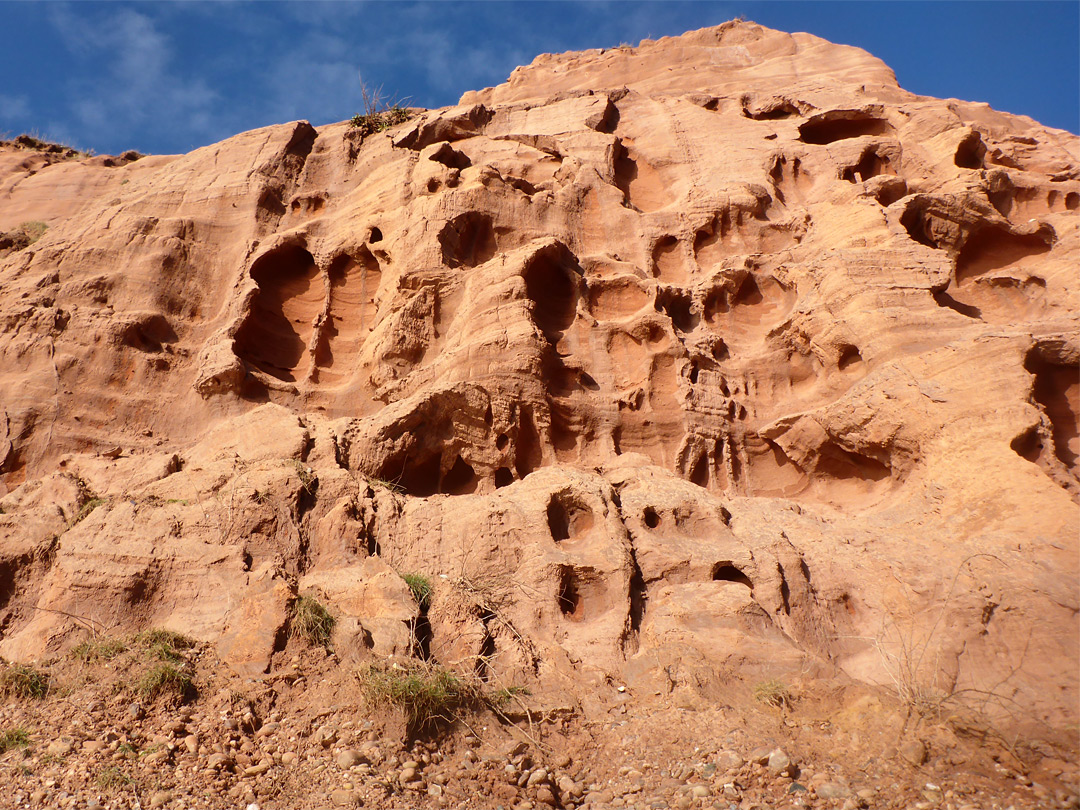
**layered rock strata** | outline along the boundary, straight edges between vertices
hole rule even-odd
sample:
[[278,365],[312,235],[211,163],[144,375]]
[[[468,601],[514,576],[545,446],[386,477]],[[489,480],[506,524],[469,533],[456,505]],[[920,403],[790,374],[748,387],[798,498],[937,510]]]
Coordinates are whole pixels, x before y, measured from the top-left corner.
[[[0,248],[0,655],[22,660],[69,648],[87,633],[165,626],[210,642],[242,674],[266,673],[288,632],[289,608],[298,593],[314,593],[338,616],[338,655],[419,654],[490,681],[572,693],[597,680],[618,679],[645,695],[678,690],[706,697],[738,678],[758,680],[796,671],[907,687],[932,697],[979,693],[1001,720],[1041,733],[1077,723],[1080,284],[1077,280],[1080,144],[1076,136],[977,104],[906,93],[885,65],[861,50],[736,22],[634,47],[541,57],[501,84],[367,137],[345,123],[316,128],[304,121],[264,128],[179,156],[80,159],[13,144],[0,149],[0,232],[37,220],[48,228],[35,243]],[[417,604],[398,573],[422,573],[435,585],[430,607]]]

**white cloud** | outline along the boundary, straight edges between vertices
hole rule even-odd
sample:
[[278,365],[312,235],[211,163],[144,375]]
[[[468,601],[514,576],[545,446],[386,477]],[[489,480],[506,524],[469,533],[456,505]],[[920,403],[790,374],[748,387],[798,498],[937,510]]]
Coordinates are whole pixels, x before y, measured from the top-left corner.
[[199,140],[213,127],[213,108],[218,96],[202,79],[183,77],[177,68],[171,41],[151,16],[127,7],[98,15],[77,6],[57,6],[51,16],[54,26],[71,52],[80,57],[92,75],[72,76],[66,89],[75,123],[84,140],[116,143],[148,128],[168,129]]
[[30,106],[26,96],[0,93],[0,129],[10,125],[15,125],[15,122],[26,119],[30,117]]

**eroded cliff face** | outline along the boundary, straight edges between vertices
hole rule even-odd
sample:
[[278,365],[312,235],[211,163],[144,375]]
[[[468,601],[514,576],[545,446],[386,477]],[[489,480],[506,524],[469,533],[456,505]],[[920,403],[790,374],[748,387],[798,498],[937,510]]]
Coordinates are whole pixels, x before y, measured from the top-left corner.
[[[304,121],[249,132],[182,156],[70,159],[15,146],[0,149],[0,232],[37,219],[49,227],[38,241],[0,256],[0,493],[0,655],[21,660],[70,647],[87,631],[164,626],[212,642],[237,671],[256,676],[273,665],[296,593],[315,592],[339,618],[337,648],[343,656],[418,652],[487,679],[517,679],[562,692],[614,677],[648,694],[681,690],[707,696],[735,678],[762,679],[796,671],[889,684],[898,676],[939,694],[977,689],[1017,722],[1063,729],[1077,721],[1080,284],[1077,280],[1080,147],[1077,137],[982,105],[914,96],[899,88],[887,66],[861,51],[744,22],[626,48],[541,57],[500,85],[366,138],[345,123],[315,129]],[[423,572],[436,584],[432,606],[422,613],[396,572]]]

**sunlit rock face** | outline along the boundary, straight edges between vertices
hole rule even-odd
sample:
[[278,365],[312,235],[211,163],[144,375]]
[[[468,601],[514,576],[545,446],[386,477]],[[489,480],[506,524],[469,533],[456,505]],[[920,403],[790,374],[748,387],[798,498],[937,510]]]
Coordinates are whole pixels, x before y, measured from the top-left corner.
[[[91,627],[168,627],[211,642],[238,671],[257,676],[272,667],[296,593],[314,591],[338,616],[341,654],[422,654],[485,678],[510,674],[553,690],[612,676],[645,688],[712,690],[727,680],[793,671],[888,684],[912,649],[920,651],[915,677],[931,690],[992,689],[1013,707],[1012,720],[1064,729],[1077,722],[1078,421],[1080,145],[1076,136],[976,104],[919,97],[900,89],[887,66],[860,50],[738,22],[627,48],[540,57],[499,85],[368,136],[344,123],[315,129],[304,121],[251,131],[182,156],[77,158],[11,142],[0,149],[0,232],[34,221],[49,226],[36,241],[0,241],[0,655],[20,660],[70,647]],[[423,617],[395,572],[423,572],[435,586]]]

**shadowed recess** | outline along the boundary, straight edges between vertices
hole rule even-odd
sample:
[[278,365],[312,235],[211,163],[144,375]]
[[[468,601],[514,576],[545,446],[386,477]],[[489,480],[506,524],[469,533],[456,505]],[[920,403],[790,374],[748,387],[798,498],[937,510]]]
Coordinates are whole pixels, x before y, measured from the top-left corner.
[[237,333],[235,340],[235,352],[242,358],[264,372],[284,381],[294,381],[300,377],[308,364],[307,350],[312,334],[314,318],[322,311],[324,292],[319,271],[311,254],[303,247],[292,245],[273,250],[256,260],[251,269],[251,276],[259,287],[250,312]]
[[444,261],[449,267],[475,267],[488,261],[496,254],[498,248],[491,216],[478,212],[468,212],[458,216],[446,223],[440,231],[438,237]]
[[840,140],[870,135],[881,136],[894,134],[894,128],[885,120],[856,110],[833,110],[813,117],[799,127],[800,139],[807,144],[825,145]]

